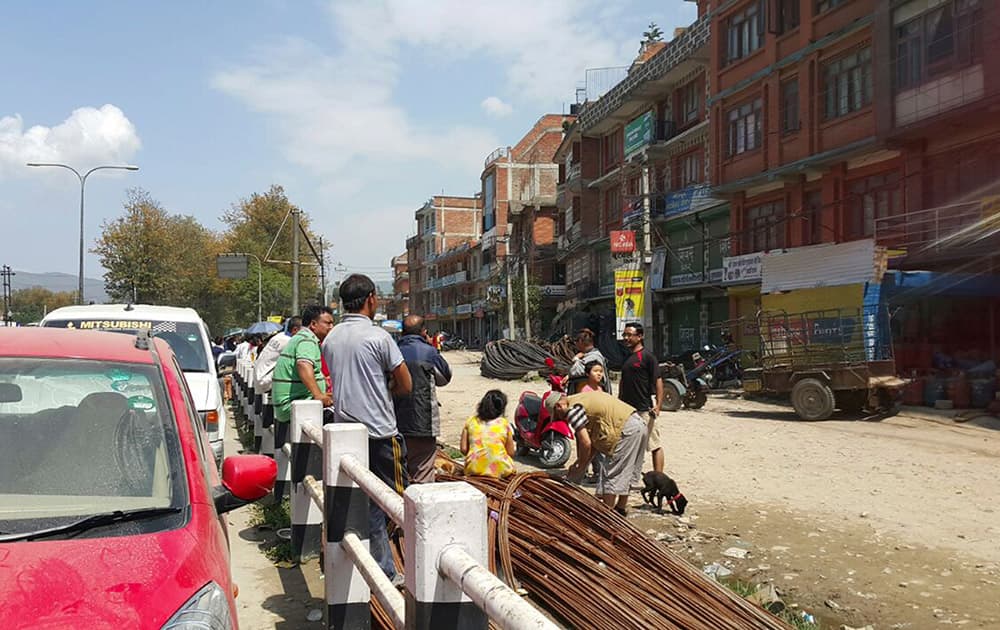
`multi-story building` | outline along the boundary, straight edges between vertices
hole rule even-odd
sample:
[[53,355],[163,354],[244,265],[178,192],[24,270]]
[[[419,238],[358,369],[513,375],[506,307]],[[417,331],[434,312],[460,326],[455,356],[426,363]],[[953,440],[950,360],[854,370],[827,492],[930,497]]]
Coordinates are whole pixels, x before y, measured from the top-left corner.
[[935,355],[952,358],[954,365],[1000,359],[1000,155],[1000,42],[1000,4],[986,0],[942,0],[935,2],[896,0],[881,3],[872,20],[876,57],[874,68],[876,127],[878,142],[895,156],[892,170],[847,183],[848,204],[863,215],[864,226],[874,222],[875,241],[891,249],[890,267],[896,270],[882,288],[889,293],[893,308],[897,367],[907,374],[933,366]]
[[433,197],[415,211],[417,234],[407,239],[407,254],[410,291],[409,312],[424,315],[429,322],[437,320],[451,304],[447,304],[442,293],[443,277],[452,273],[448,257],[442,259],[439,270],[438,257],[458,247],[473,243],[479,239],[482,220],[482,202],[478,196],[467,197],[438,195]]
[[408,269],[408,258],[407,251],[394,257],[390,262],[393,275],[393,281],[391,298],[386,305],[385,314],[388,319],[401,319],[409,314],[409,301],[410,283]]
[[[731,255],[726,264],[741,274],[729,284],[730,315],[750,322],[760,306],[758,254],[816,244],[870,240],[890,248],[890,267],[913,272],[993,271],[997,241],[981,223],[993,214],[998,184],[998,124],[994,115],[1000,93],[1000,62],[996,55],[1000,5],[980,0],[704,0],[699,4],[712,12],[711,117],[713,194],[731,200]],[[989,347],[982,357],[997,356],[997,281],[955,279],[934,285],[925,275],[891,275],[888,286],[924,283],[933,288],[895,290],[895,299],[909,302],[894,322],[900,368],[929,367],[932,355]],[[796,273],[817,287],[838,285],[840,264],[815,255]],[[750,323],[742,329],[743,345],[753,345],[755,330]],[[964,228],[970,230],[965,237],[951,237]],[[939,299],[920,301],[933,291]]]
[[594,102],[583,104],[577,123],[569,129],[555,157],[560,166],[559,203],[559,255],[566,266],[567,295],[560,310],[573,316],[560,320],[567,330],[587,325],[606,338],[615,334],[614,261],[608,237],[613,230],[634,230],[641,254],[639,265],[646,274],[647,302],[643,319],[648,328],[646,344],[663,356],[678,352],[708,336],[709,312],[728,311],[724,291],[718,288],[722,257],[727,253],[711,237],[728,233],[728,205],[708,195],[709,133],[708,115],[709,20],[704,14],[687,29],[678,29],[672,41],[646,44],[623,80]]
[[[562,267],[555,257],[556,187],[559,167],[552,161],[563,136],[563,123],[573,120],[567,116],[550,114],[541,117],[527,134],[514,146],[498,148],[486,158],[482,175],[483,222],[479,266],[483,275],[491,279],[492,284],[488,285],[482,328],[479,335],[484,339],[500,338],[510,327],[510,310],[507,300],[507,279],[517,274],[528,279],[528,286],[540,286],[543,295],[541,311],[534,322],[528,322],[529,333],[533,324],[537,330],[539,322],[554,313],[564,283]],[[513,313],[515,329],[525,332],[524,313]]]
[[[886,186],[898,182],[899,154],[878,141],[874,102],[887,96],[888,87],[875,82],[874,61],[879,55],[873,32],[875,1],[857,0],[710,0],[712,38],[715,43],[711,63],[711,174],[715,195],[730,199],[733,269],[763,252],[807,245],[872,238],[875,220],[864,199],[887,195],[886,202],[894,203]],[[738,281],[729,282],[730,315],[753,320],[760,304],[758,265],[747,264]],[[744,345],[755,345],[755,329],[752,322],[739,331]],[[802,275],[837,268],[816,256],[814,269],[801,269]]]

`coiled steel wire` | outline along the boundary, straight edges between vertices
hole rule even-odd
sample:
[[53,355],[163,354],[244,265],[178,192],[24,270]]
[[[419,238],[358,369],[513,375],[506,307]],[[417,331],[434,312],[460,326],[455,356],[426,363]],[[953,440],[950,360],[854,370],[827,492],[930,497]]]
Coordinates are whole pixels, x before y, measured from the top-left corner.
[[549,349],[535,342],[503,340],[487,343],[480,365],[480,372],[484,377],[506,380],[519,380],[532,371],[537,371],[540,375],[545,376],[552,372],[545,363],[546,357],[555,359],[555,372],[559,374],[567,374],[570,365],[563,357],[551,357]]

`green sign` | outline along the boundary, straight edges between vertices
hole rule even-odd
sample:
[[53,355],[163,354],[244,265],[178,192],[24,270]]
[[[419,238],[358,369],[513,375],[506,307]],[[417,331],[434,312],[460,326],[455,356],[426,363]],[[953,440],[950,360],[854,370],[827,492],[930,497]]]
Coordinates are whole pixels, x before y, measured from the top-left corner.
[[627,157],[653,142],[654,123],[652,109],[633,120],[626,126],[624,134],[624,155]]

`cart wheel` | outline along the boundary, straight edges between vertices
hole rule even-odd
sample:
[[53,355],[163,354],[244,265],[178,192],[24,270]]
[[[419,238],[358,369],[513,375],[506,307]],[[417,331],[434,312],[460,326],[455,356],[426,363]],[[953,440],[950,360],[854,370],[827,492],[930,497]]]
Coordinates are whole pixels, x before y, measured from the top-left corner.
[[828,385],[816,379],[806,378],[797,382],[791,391],[791,398],[794,409],[801,419],[808,420],[826,420],[832,415],[835,408],[835,400],[833,392]]
[[680,409],[682,402],[679,391],[673,383],[667,382],[663,382],[663,402],[660,410],[669,411],[676,411]]
[[836,406],[843,411],[850,413],[859,413],[863,411],[867,403],[868,395],[867,390],[843,390],[835,393]]
[[696,410],[701,408],[707,403],[707,393],[703,390],[699,390],[692,396],[685,397],[684,404],[685,408]]

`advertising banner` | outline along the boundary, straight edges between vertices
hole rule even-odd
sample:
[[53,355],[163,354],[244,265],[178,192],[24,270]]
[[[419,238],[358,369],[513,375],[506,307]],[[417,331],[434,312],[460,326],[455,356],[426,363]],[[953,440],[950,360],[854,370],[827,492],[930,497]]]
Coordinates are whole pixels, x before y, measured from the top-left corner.
[[641,321],[644,314],[644,275],[641,269],[621,269],[614,272],[615,284],[616,328],[617,338],[620,339],[626,323],[631,322]]
[[624,133],[624,154],[627,158],[637,151],[649,145],[653,139],[653,112],[650,110],[641,115],[626,125]]

